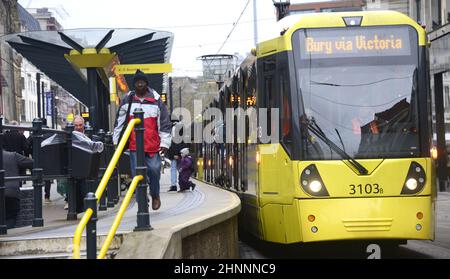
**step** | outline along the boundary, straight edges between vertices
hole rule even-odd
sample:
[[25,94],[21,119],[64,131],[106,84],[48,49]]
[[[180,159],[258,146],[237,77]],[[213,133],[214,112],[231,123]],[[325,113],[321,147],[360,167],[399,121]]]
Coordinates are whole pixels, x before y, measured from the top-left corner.
[[[64,258],[66,254],[71,256],[73,241],[73,237],[48,237],[50,238],[30,239],[18,239],[4,240],[0,241],[0,258],[53,258],[61,256]],[[117,234],[112,241],[109,250],[118,250],[123,242],[123,234]],[[97,236],[97,249],[100,249],[107,235]],[[81,239],[80,248],[80,254],[85,253],[86,246],[85,237],[84,235]]]
[[[73,254],[71,253],[48,253],[44,254],[35,254],[15,256],[0,256],[0,259],[72,259]],[[114,257],[118,251],[118,249],[109,249],[105,257],[105,259],[109,259],[114,258]],[[84,251],[80,252],[80,258],[82,259],[86,259],[86,253],[87,252]],[[97,255],[100,254],[98,250]]]

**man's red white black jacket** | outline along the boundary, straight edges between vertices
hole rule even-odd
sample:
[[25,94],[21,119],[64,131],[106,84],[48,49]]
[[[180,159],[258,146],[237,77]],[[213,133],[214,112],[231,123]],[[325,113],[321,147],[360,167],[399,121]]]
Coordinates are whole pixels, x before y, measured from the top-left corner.
[[[125,121],[129,103],[130,96],[133,96],[129,117],[129,121],[134,118],[133,112],[137,108],[141,108],[144,112],[144,125],[145,129],[144,136],[144,149],[145,153],[152,155],[158,152],[161,147],[169,148],[171,144],[171,132],[172,126],[167,108],[160,98],[160,95],[154,90],[148,87],[148,91],[144,98],[140,98],[131,92],[128,93],[123,99],[117,112],[113,138],[114,144],[117,144]],[[130,139],[129,147],[130,151],[136,151],[136,144],[135,133],[133,129]]]

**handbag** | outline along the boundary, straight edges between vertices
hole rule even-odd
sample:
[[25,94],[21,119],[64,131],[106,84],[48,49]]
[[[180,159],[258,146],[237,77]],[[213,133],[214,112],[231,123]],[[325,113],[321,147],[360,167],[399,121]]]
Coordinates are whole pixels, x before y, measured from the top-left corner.
[[[124,125],[120,133],[119,141],[119,143],[122,138],[125,131],[128,125],[130,112],[131,111],[131,107],[134,95],[133,91],[128,97],[128,107],[126,116],[125,120]],[[128,149],[129,147],[129,141],[128,139],[123,150],[124,151]]]

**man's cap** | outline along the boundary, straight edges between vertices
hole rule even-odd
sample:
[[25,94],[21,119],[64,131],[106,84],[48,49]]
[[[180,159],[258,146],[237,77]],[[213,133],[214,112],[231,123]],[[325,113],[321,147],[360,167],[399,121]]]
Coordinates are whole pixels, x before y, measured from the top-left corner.
[[149,84],[147,76],[140,70],[138,69],[135,74],[133,78],[133,85],[137,82],[135,81],[141,80],[145,81],[147,84],[147,85]]

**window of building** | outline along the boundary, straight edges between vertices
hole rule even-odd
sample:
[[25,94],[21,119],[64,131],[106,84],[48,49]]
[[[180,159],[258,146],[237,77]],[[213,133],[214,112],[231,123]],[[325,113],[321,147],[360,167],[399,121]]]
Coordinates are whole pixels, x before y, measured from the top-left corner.
[[445,0],[445,4],[444,17],[445,24],[449,23],[450,21],[450,0]]
[[313,9],[311,10],[290,10],[289,13],[290,15],[295,14],[302,14],[313,13],[317,12]]
[[422,24],[422,17],[421,15],[422,11],[421,4],[422,6],[421,0],[415,0],[415,17],[417,22],[421,22]]
[[441,14],[442,8],[442,4],[441,0],[431,0],[431,4],[432,28],[434,30],[438,28],[442,25],[442,12]]
[[444,91],[444,107],[445,111],[446,111],[450,112],[450,90],[449,86],[445,86]]

